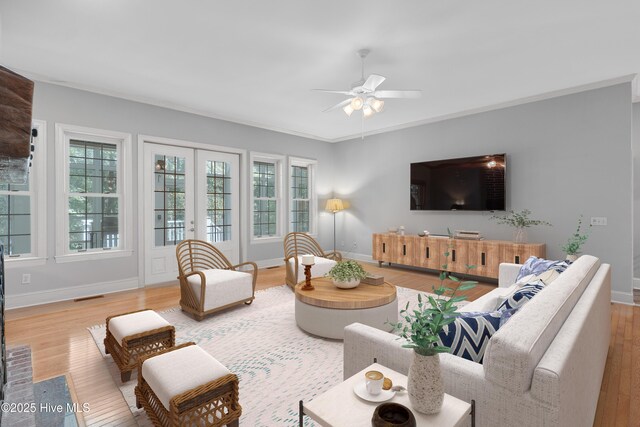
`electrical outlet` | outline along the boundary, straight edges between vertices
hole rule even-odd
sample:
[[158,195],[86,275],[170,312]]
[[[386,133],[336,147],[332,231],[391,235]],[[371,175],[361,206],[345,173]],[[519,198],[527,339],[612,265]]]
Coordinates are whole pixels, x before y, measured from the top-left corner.
[[593,226],[607,226],[607,217],[591,217],[590,224]]
[[30,284],[31,282],[31,275],[27,273],[22,275],[22,283],[23,285]]
[[343,241],[341,241],[340,244],[341,247],[344,247],[345,246],[345,242]]
[[353,241],[353,245],[352,246],[354,249],[357,248],[357,241]]

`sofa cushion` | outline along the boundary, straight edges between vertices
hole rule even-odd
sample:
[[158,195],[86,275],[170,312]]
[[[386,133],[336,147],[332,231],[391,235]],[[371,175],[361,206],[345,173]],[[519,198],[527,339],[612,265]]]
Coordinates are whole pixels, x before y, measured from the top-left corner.
[[587,255],[583,255],[562,274],[534,298],[520,308],[517,314],[495,333],[486,348],[483,363],[486,379],[511,391],[526,392],[531,386],[531,381],[535,369],[587,286],[600,266],[599,258]]
[[561,273],[566,270],[571,263],[567,261],[560,261],[548,260],[531,256],[522,266],[516,278],[517,282],[526,276],[531,275],[538,275],[547,271],[553,269]]
[[[221,269],[211,269],[203,271],[206,281],[204,308],[205,311],[227,305],[236,302],[251,298],[253,294],[253,276],[249,273],[237,271]],[[197,300],[200,301],[200,296],[201,280],[199,275],[191,275],[187,280],[195,294]]]
[[453,323],[444,326],[438,337],[438,345],[450,347],[450,353],[478,363],[482,363],[485,350],[491,337],[499,328],[501,316],[500,312],[495,311],[493,312],[464,312],[459,315]]
[[497,307],[497,311],[503,311],[521,307],[523,305],[529,301],[545,287],[541,281],[534,281],[536,282],[529,283],[519,288],[513,293],[507,296],[503,302]]

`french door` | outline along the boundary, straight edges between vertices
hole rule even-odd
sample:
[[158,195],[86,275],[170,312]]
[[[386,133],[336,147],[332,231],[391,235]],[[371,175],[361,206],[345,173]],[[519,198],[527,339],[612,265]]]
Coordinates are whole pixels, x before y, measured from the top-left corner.
[[239,261],[239,156],[235,154],[150,143],[144,143],[144,236],[145,252],[144,256],[145,284],[152,284],[176,279],[178,273],[175,252],[176,245],[184,239],[196,239],[208,241],[215,246],[235,265]]

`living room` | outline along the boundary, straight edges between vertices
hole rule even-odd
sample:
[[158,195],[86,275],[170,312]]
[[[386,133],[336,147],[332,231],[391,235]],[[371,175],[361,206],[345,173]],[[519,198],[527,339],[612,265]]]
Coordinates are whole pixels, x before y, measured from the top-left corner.
[[[287,1],[277,6],[244,1],[232,5],[101,2],[92,3],[27,1],[0,3],[0,65],[34,81],[32,119],[37,133],[28,190],[18,189],[31,202],[28,250],[5,251],[5,318],[7,346],[29,345],[35,383],[63,375],[72,401],[91,404],[92,410],[76,417],[87,425],[149,425],[149,418],[131,402],[135,379],[123,384],[100,340],[86,328],[104,327],[108,316],[146,308],[186,319],[175,323],[177,342],[206,340],[218,321],[235,318],[249,322],[252,311],[287,298],[292,311],[295,295],[286,285],[283,240],[290,231],[308,231],[326,253],[335,250],[396,285],[399,302],[414,295],[400,288],[430,292],[439,283],[437,271],[385,265],[377,266],[372,235],[403,227],[407,235],[446,235],[449,230],[478,230],[487,241],[514,241],[513,229],[492,218],[529,209],[532,217],[552,224],[527,228],[527,242],[545,244],[545,259],[565,260],[564,246],[582,216],[588,238],[581,252],[610,265],[611,340],[593,425],[632,425],[639,414],[640,313],[634,303],[634,285],[640,278],[640,174],[635,157],[640,145],[640,91],[636,84],[640,61],[632,54],[640,39],[634,20],[640,13],[637,5],[527,4],[440,5],[412,2],[402,6],[365,2],[317,4]],[[175,249],[180,240],[203,238],[210,226],[196,190],[202,186],[197,169],[184,173],[184,210],[154,204],[160,176],[180,179],[167,160],[229,162],[233,181],[231,220],[214,232],[224,237],[218,247],[232,264],[256,262],[258,269],[254,303],[207,315],[201,323],[179,310],[181,298]],[[410,210],[410,164],[414,163],[499,154],[506,153],[504,210]],[[67,166],[75,140],[118,146],[117,244],[95,245],[75,228],[68,200],[94,191],[67,191]],[[348,98],[351,83],[373,74],[386,77],[379,89],[421,91],[421,98],[385,99],[384,109],[365,119],[361,111],[325,110]],[[283,346],[295,339],[329,342],[333,373],[342,379],[342,341],[318,340],[298,329]],[[255,171],[256,164],[272,165],[275,196],[257,197],[255,182],[267,172]],[[306,197],[294,198],[292,170],[308,170]],[[467,296],[470,301],[496,289],[497,279],[470,275],[482,282]],[[286,394],[288,411],[328,390],[332,383],[298,399]],[[240,400],[245,418],[257,397],[243,394],[243,376],[240,372]],[[295,220],[299,200],[307,205],[303,229]],[[341,199],[344,210],[327,211],[327,200]],[[85,208],[82,228],[95,213]],[[297,425],[294,417],[271,425]],[[320,363],[318,358],[301,358],[303,364]],[[198,332],[183,333],[187,322]],[[11,188],[2,188],[2,197],[11,196]],[[302,280],[302,264],[294,281]],[[322,93],[315,88],[347,93]]]

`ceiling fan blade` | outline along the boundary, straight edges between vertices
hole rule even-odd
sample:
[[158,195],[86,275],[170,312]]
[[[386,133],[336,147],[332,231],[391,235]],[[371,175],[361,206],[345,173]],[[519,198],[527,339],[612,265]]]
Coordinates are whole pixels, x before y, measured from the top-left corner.
[[380,90],[382,91],[377,91],[372,95],[378,98],[421,98],[422,94],[422,90]]
[[374,74],[371,74],[362,86],[362,87],[368,91],[375,91],[378,86],[383,82],[387,79],[386,78],[382,76]]
[[329,93],[333,93],[347,95],[352,95],[351,91],[342,91],[334,90],[316,89],[312,89],[312,91],[315,91]]
[[324,110],[323,111],[323,112],[327,112],[340,108],[344,107],[346,105],[351,103],[351,99],[347,99],[335,105]]

